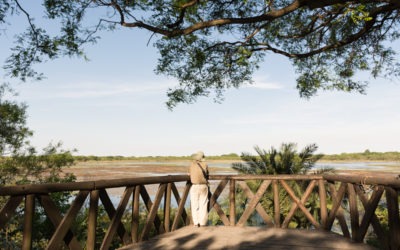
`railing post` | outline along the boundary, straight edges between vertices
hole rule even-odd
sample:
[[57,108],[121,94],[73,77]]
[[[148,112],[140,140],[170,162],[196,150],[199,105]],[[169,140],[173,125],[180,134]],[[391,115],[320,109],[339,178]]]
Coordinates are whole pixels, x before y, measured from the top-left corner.
[[385,187],[386,195],[388,213],[389,233],[389,243],[390,249],[400,249],[400,226],[399,209],[399,205],[398,192],[394,189],[390,187]]
[[32,246],[32,238],[33,220],[35,204],[35,195],[26,195],[25,200],[25,208],[24,223],[23,242],[22,249],[26,250],[30,250]]
[[275,228],[279,228],[281,227],[280,218],[280,212],[279,195],[278,182],[277,180],[273,180],[272,184],[273,190],[274,209],[274,226]]
[[359,230],[359,216],[358,207],[357,203],[355,190],[353,184],[349,183],[348,184],[348,195],[350,210],[351,230],[351,235],[353,240],[355,240]]
[[230,217],[229,215],[230,222],[230,226],[235,226],[236,220],[236,209],[235,194],[236,192],[235,187],[236,183],[235,180],[231,179],[230,182],[230,199],[229,197],[230,201]]
[[173,184],[169,183],[167,184],[167,188],[165,192],[164,201],[164,228],[165,232],[170,232],[170,224],[171,206],[171,195],[172,185]]
[[184,215],[182,216],[185,209],[185,207],[184,207],[189,194],[190,189],[192,184],[189,182],[191,181],[187,181],[181,198],[180,199],[177,199],[178,204],[178,208],[175,214],[175,217],[172,226],[171,231],[173,231],[177,229],[178,227],[179,219],[182,218],[185,225],[189,225],[190,221],[190,220],[187,216],[185,221]]
[[96,239],[96,230],[97,220],[98,210],[99,192],[98,190],[94,190],[90,192],[90,201],[88,219],[88,227],[86,247],[89,250],[93,250],[95,249]]
[[318,181],[318,186],[320,202],[320,209],[321,223],[321,227],[326,230],[327,228],[327,217],[328,219],[327,210],[327,203],[326,198],[327,200],[327,195],[325,187],[325,181],[322,179]]
[[131,231],[131,233],[132,242],[138,242],[139,238],[138,239],[139,220],[139,206],[140,190],[141,186],[140,185],[136,185],[134,188],[133,202],[132,211]]

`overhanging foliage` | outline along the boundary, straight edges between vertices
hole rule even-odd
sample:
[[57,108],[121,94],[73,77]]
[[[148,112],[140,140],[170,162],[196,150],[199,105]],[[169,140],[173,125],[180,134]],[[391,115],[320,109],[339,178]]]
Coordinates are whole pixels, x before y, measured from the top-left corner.
[[45,60],[54,59],[60,56],[84,56],[84,44],[96,42],[100,38],[95,35],[101,30],[112,30],[119,27],[144,29],[153,33],[155,38],[150,37],[161,54],[155,72],[176,78],[180,82],[175,88],[168,91],[168,107],[173,108],[179,103],[191,103],[201,96],[208,96],[213,92],[219,101],[225,89],[252,83],[252,75],[262,61],[267,58],[269,53],[279,54],[290,59],[297,73],[296,87],[302,97],[308,98],[316,94],[318,90],[330,90],[353,91],[364,93],[367,83],[358,81],[354,74],[361,71],[369,72],[373,76],[399,76],[399,64],[395,59],[395,51],[386,43],[399,39],[399,19],[400,2],[396,0],[365,0],[361,1],[331,0],[320,1],[310,0],[241,0],[225,1],[177,0],[163,1],[103,0],[99,1],[85,0],[42,0],[46,18],[59,25],[61,30],[56,34],[49,34],[44,27],[38,27],[28,8],[39,4],[15,0],[0,0],[0,26],[5,28],[8,16],[19,14],[25,16],[27,21],[27,31],[18,36],[12,54],[5,64],[5,68],[10,76],[25,80],[29,77],[42,78],[41,74],[35,71],[32,66]]

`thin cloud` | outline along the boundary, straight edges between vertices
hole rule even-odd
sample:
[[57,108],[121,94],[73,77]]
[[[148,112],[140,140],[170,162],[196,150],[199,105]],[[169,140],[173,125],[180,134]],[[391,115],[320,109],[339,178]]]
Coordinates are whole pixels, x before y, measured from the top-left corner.
[[275,124],[280,122],[280,120],[276,117],[243,117],[241,118],[224,120],[223,122],[224,124],[235,125],[252,125],[271,124]]
[[[112,97],[117,97],[130,95],[143,94],[161,93],[166,91],[168,82],[161,82],[159,83],[149,82],[141,84],[133,83],[119,83],[89,82],[84,82],[78,83],[69,84],[65,83],[61,84],[49,84],[24,86],[20,89],[21,93],[26,93],[25,98],[28,99],[55,99],[53,98],[60,99],[60,98],[67,99],[78,99]],[[45,91],[46,95],[42,95]]]
[[142,93],[147,92],[158,92],[166,88],[162,86],[156,86],[152,85],[146,86],[129,86],[128,84],[124,84],[120,85],[110,84],[110,86],[102,85],[87,88],[83,87],[84,88],[76,87],[78,88],[69,89],[57,95],[57,98],[75,98],[79,99],[84,98],[92,98],[109,97]]
[[280,83],[268,80],[268,77],[264,76],[256,76],[252,79],[254,80],[254,84],[247,85],[246,87],[248,88],[252,88],[264,90],[270,90],[283,89],[284,87],[284,85]]
[[249,85],[245,86],[248,88],[252,88],[266,90],[271,90],[282,89],[284,88],[283,85],[282,85],[278,83],[269,83],[265,82],[261,83],[257,82],[254,84]]

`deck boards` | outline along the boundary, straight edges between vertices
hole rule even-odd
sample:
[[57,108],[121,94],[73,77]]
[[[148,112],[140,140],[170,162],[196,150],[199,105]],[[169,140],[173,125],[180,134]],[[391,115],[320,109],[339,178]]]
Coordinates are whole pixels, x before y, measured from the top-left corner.
[[375,249],[365,244],[355,243],[348,239],[334,233],[312,230],[277,229],[273,228],[249,227],[232,227],[224,226],[195,228],[195,227],[188,226],[173,232],[161,235],[144,242],[134,244],[121,248],[121,250],[167,250],[188,249],[192,250],[203,249],[227,249],[231,250],[248,249],[256,250],[263,249],[289,249],[293,250],[324,249],[347,249],[362,250]]

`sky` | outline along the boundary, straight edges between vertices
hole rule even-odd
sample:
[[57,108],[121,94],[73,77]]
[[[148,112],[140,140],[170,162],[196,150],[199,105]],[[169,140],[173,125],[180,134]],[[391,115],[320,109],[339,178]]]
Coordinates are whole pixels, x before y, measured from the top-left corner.
[[[297,143],[299,150],[311,143],[317,143],[319,153],[330,154],[370,151],[400,151],[400,80],[371,79],[366,95],[338,92],[320,92],[309,100],[300,98],[295,86],[296,74],[289,61],[281,56],[269,55],[254,76],[254,85],[227,90],[221,103],[215,103],[212,98],[200,98],[195,104],[180,104],[172,112],[164,105],[167,100],[166,91],[178,84],[175,79],[154,73],[158,57],[157,50],[148,42],[152,34],[144,31],[124,29],[119,31],[102,34],[102,38],[97,44],[84,47],[90,61],[74,58],[62,58],[39,65],[35,68],[47,76],[43,81],[21,83],[11,79],[12,87],[20,93],[16,99],[27,104],[28,119],[27,124],[34,133],[30,144],[42,149],[50,143],[62,142],[65,149],[77,149],[76,155],[165,156],[185,156],[202,149],[206,155],[216,155],[247,152],[254,153],[254,145],[266,149],[290,142]],[[3,63],[10,53],[13,37],[11,33],[1,34],[0,59]],[[392,45],[400,52],[400,42]],[[3,81],[9,81],[1,68]]]

